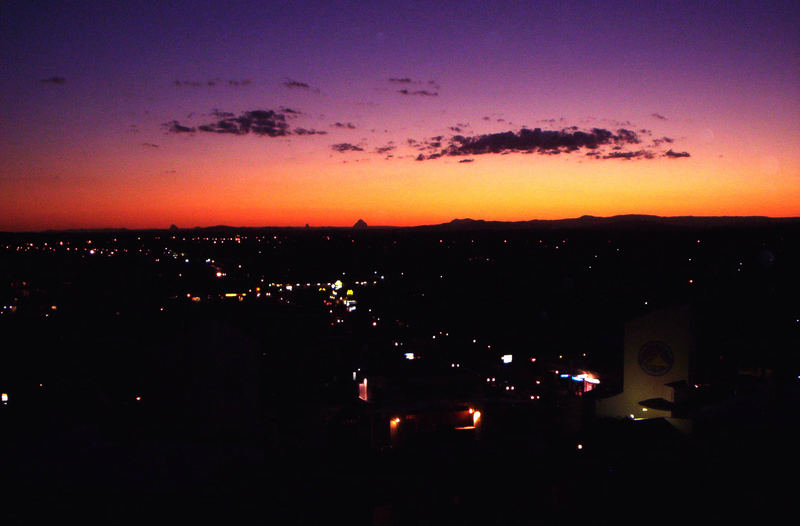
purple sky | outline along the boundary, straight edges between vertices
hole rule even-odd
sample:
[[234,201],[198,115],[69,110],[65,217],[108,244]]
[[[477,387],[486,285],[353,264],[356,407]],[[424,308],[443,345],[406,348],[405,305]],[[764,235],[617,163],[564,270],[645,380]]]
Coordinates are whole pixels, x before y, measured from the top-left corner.
[[[42,2],[10,0],[0,10],[0,230],[93,226],[155,226],[174,221],[255,224],[349,223],[370,213],[375,222],[401,224],[449,219],[458,214],[507,219],[615,213],[800,215],[800,163],[797,144],[800,134],[800,8],[796,2],[663,2],[653,3],[437,2],[426,5],[355,2]],[[421,142],[443,135],[443,149],[456,133],[469,138],[536,127],[557,131],[568,127],[637,130],[643,142],[624,146],[631,163],[603,154],[608,162],[579,162],[589,150],[555,151],[557,160],[502,147],[465,164],[452,157],[414,162],[436,150],[409,146],[409,137]],[[239,116],[254,110],[273,110],[287,117],[289,136],[206,133],[199,127],[221,121],[213,109]],[[347,189],[347,205],[324,201],[333,187]],[[221,196],[217,205],[192,206],[210,194]],[[169,133],[172,121],[196,133]],[[411,214],[403,200],[420,204],[420,214]],[[393,145],[389,160],[374,150]],[[258,201],[252,195],[269,196],[283,205]],[[497,182],[490,197],[484,190],[485,181]],[[632,177],[637,186],[629,196],[625,187]],[[546,190],[553,192],[549,202],[537,197]],[[640,195],[639,207],[631,205],[631,195]],[[297,134],[296,128],[327,134]],[[337,149],[343,143],[360,149]],[[688,156],[666,156],[667,150]]]

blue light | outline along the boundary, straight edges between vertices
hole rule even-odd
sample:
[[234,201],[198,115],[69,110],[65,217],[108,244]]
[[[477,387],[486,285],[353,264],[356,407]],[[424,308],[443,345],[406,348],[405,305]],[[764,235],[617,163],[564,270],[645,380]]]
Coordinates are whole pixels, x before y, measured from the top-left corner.
[[568,374],[560,374],[561,379],[562,378],[566,378],[571,376]]
[[574,381],[579,382],[583,382],[584,380],[584,378],[576,376],[572,376],[571,379]]

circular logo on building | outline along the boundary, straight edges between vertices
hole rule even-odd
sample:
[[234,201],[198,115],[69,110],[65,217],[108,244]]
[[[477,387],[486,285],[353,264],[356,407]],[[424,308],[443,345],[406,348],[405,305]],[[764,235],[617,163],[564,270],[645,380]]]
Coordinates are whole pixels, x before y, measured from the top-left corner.
[[643,371],[652,376],[661,376],[670,371],[674,363],[674,358],[673,353],[669,346],[662,342],[658,341],[651,341],[644,344],[640,349],[638,355],[638,362]]

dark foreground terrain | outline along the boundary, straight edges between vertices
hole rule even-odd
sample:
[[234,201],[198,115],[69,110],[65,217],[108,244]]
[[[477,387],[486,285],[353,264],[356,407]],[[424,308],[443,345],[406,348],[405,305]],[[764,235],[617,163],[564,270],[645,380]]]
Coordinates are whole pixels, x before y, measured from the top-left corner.
[[[510,524],[765,521],[792,509],[800,399],[800,227],[788,224],[488,226],[469,223],[422,229],[211,230],[5,234],[0,241],[0,391],[8,397],[0,409],[0,515],[4,525],[68,521],[113,523],[215,521],[278,524]],[[623,323],[644,313],[677,305],[689,305],[695,317],[697,348],[692,371],[701,392],[688,410],[695,425],[691,434],[682,434],[663,420],[605,420],[594,417],[592,399],[620,392]],[[368,374],[393,380],[409,401],[473,399],[482,407],[483,421],[473,430],[434,429],[392,443],[377,401],[360,401],[354,377]],[[601,381],[596,390],[576,399],[552,380],[536,383],[555,367],[596,371]],[[514,354],[513,365],[501,365],[504,354]],[[434,378],[425,390],[413,380]]]

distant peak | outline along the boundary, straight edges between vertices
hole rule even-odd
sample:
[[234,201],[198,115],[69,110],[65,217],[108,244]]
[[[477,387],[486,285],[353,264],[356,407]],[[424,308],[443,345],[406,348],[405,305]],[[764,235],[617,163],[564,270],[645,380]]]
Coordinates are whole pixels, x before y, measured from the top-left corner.
[[364,229],[368,227],[367,223],[362,219],[359,219],[353,226],[354,229]]
[[171,224],[169,228],[169,230],[174,231],[179,229],[175,224]]

